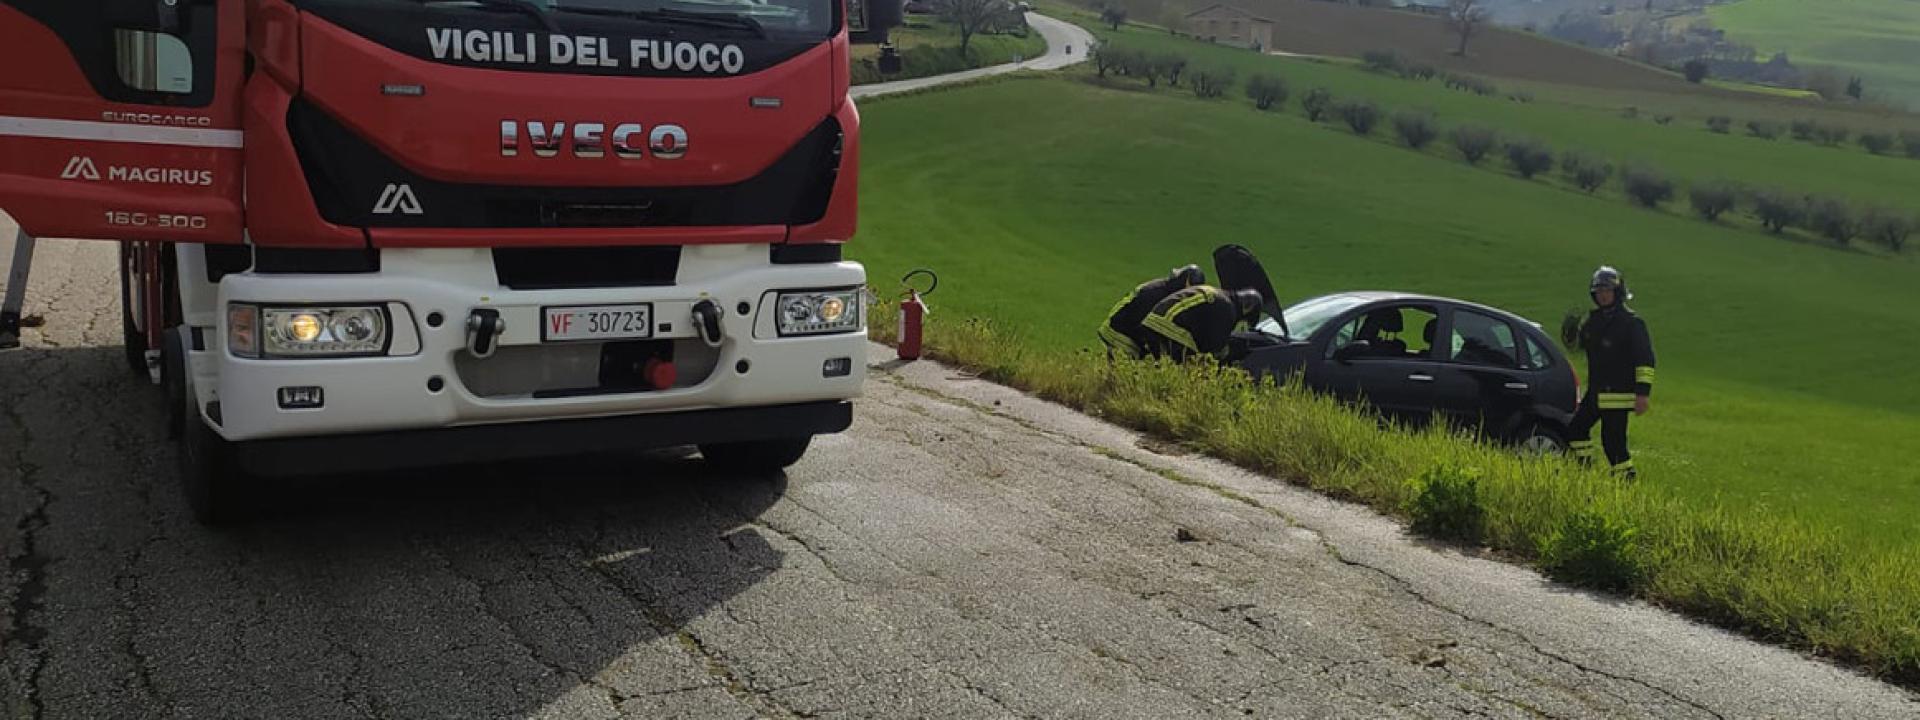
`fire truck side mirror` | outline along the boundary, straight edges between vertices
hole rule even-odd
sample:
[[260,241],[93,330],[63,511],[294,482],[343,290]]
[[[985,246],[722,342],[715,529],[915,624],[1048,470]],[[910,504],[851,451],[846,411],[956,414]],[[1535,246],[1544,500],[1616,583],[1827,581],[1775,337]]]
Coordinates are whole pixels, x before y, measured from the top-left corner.
[[120,79],[131,88],[143,91],[173,94],[191,94],[193,90],[194,67],[192,53],[183,41],[174,35],[144,30],[115,29],[116,65]]
[[100,0],[101,16],[105,25],[116,30],[132,30],[173,35],[181,34],[181,7],[191,0]]

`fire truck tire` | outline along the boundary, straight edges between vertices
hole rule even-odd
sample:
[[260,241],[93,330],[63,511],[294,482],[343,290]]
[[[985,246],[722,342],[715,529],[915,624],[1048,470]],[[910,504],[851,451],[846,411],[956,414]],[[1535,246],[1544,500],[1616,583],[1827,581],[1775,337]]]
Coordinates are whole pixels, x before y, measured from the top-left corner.
[[131,280],[133,259],[125,243],[121,243],[119,249],[121,294],[123,322],[123,343],[129,368],[135,375],[145,378],[148,374],[145,353],[147,346],[145,336],[136,326],[134,319],[133,286]]
[[698,447],[707,464],[723,470],[743,472],[771,472],[781,470],[792,465],[801,459],[809,448],[811,436],[733,443],[702,444]]
[[176,410],[183,426],[178,445],[180,483],[183,495],[196,521],[207,526],[229,525],[243,518],[245,507],[245,480],[234,459],[231,444],[208,427],[197,408],[190,374],[183,372],[183,363],[170,358],[184,357],[185,347],[176,329],[168,331],[169,349],[169,373],[167,377],[169,396],[178,393],[182,403]]

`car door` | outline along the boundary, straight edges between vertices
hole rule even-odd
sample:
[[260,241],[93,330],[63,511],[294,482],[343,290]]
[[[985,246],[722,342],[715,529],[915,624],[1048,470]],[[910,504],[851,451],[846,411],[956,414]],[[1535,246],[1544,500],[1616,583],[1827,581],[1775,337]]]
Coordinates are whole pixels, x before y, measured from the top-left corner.
[[0,0],[0,159],[0,206],[31,236],[236,243],[242,238],[240,94],[245,42],[244,3],[209,0]]
[[[1389,302],[1364,306],[1323,329],[1324,336],[1315,345],[1320,357],[1306,375],[1309,385],[1351,402],[1365,402],[1391,418],[1414,425],[1423,424],[1432,414],[1436,365],[1433,343],[1424,339],[1424,330],[1438,326],[1439,316],[1435,306],[1416,302]],[[1368,342],[1362,350],[1361,341]]]
[[1521,344],[1522,333],[1509,319],[1474,308],[1447,306],[1443,333],[1446,341],[1438,344],[1441,361],[1437,364],[1434,386],[1436,408],[1452,421],[1464,427],[1483,427],[1496,434],[1506,432],[1514,420],[1525,415],[1532,403],[1530,376],[1536,371],[1524,369],[1526,351]]

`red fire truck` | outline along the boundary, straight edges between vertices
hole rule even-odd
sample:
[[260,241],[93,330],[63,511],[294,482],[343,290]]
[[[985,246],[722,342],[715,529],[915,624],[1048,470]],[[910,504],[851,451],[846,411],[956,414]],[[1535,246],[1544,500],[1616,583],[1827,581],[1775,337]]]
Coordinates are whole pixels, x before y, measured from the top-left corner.
[[847,20],[842,0],[0,0],[0,206],[30,235],[119,241],[128,363],[164,387],[186,497],[202,522],[231,519],[245,494],[279,476],[696,444],[710,464],[775,470],[799,460],[813,436],[846,429],[865,374],[865,271],[840,253],[855,228],[858,113],[848,96]]

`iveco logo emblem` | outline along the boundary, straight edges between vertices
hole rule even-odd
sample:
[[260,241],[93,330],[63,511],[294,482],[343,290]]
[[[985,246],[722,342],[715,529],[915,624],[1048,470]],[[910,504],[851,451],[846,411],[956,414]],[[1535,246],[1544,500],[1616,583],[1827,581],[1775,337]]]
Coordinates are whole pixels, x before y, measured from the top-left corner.
[[569,146],[574,157],[599,158],[609,154],[626,159],[639,159],[649,155],[658,159],[668,160],[682,158],[688,150],[688,133],[683,127],[672,124],[661,124],[649,128],[639,123],[625,123],[614,125],[609,133],[608,124],[592,122],[579,123],[502,120],[500,124],[500,149],[503,157],[517,157],[521,152],[523,128],[526,136],[525,144],[535,156],[549,158],[559,156],[563,145]]

